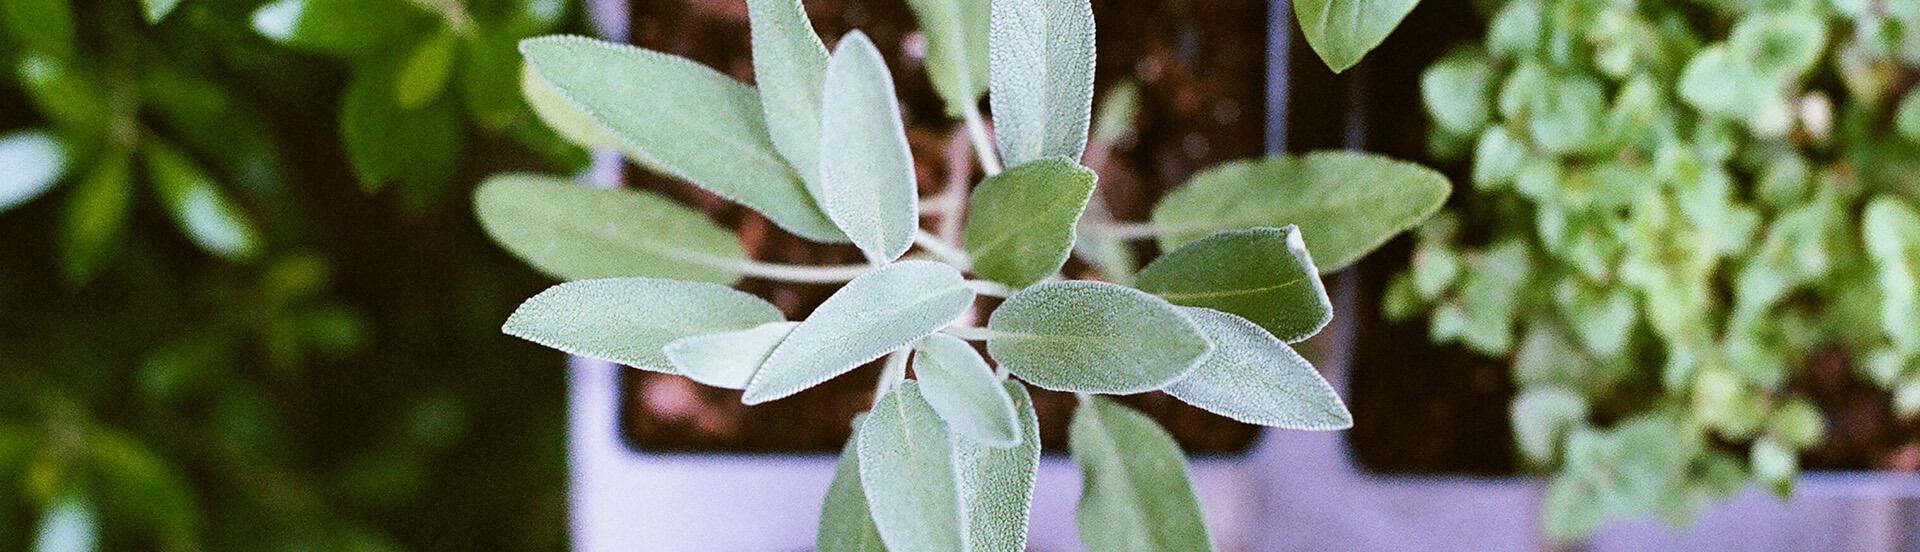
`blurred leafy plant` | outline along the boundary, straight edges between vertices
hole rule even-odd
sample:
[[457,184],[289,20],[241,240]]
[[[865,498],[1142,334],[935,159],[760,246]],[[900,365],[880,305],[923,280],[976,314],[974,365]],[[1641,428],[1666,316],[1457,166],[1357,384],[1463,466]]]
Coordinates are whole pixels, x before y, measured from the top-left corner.
[[[1103,396],[1163,390],[1191,404],[1250,423],[1315,431],[1346,428],[1352,419],[1333,389],[1289,344],[1315,334],[1333,315],[1319,273],[1343,267],[1435,211],[1450,191],[1446,179],[1426,168],[1368,155],[1332,152],[1244,161],[1206,171],[1175,192],[1143,224],[1084,219],[1098,176],[1080,163],[1093,125],[1094,19],[1086,0],[915,1],[910,4],[928,35],[928,75],[948,110],[968,128],[985,181],[921,198],[891,75],[879,50],[858,30],[843,37],[831,52],[815,34],[798,0],[751,0],[749,8],[757,89],[670,54],[579,37],[550,35],[521,42],[529,67],[525,93],[552,126],[586,145],[617,148],[641,165],[748,206],[792,234],[817,242],[854,244],[869,262],[845,266],[773,264],[750,259],[735,235],[697,211],[644,191],[584,188],[568,181],[524,174],[495,175],[475,195],[478,217],[496,241],[562,282],[527,301],[505,322],[505,332],[563,351],[740,390],[747,405],[782,399],[884,357],[874,408],[860,418],[824,507],[818,540],[821,550],[1021,550],[1040,450],[1037,421],[1025,384],[1080,395],[1071,441],[1086,487],[1079,513],[1083,538],[1095,550],[1206,550],[1212,547],[1177,444],[1154,421]],[[729,287],[745,278],[845,285],[797,323],[764,299]],[[1076,249],[1131,286],[1062,278],[1061,269]],[[1126,239],[1156,239],[1169,252],[1142,268],[1115,254]],[[920,219],[944,204],[950,224],[944,236],[920,228]],[[1107,110],[1095,138],[1110,140],[1128,107]],[[975,303],[980,295],[1005,299],[980,326]],[[995,136],[978,108],[983,96],[991,103]]]
[[514,45],[521,39],[554,30],[569,12],[567,0],[274,0],[252,12],[250,20],[255,32],[287,48],[336,58],[350,65],[352,74],[339,113],[340,132],[353,170],[365,192],[376,193],[397,182],[404,205],[421,210],[445,195],[459,171],[471,129],[512,138],[568,166],[584,165],[584,152],[568,146],[532,116],[519,94],[521,61]]
[[[321,253],[312,224],[318,217],[291,182],[303,173],[326,174],[330,149],[289,153],[310,101],[331,102],[331,66],[307,61],[249,31],[277,8],[297,37],[350,40],[365,50],[332,52],[361,61],[420,36],[445,37],[442,52],[413,55],[383,98],[406,104],[371,124],[400,126],[348,132],[348,145],[380,151],[411,136],[458,146],[474,128],[498,129],[566,161],[581,153],[549,136],[519,97],[517,38],[554,28],[568,10],[564,2],[488,2],[417,6],[398,0],[264,8],[249,0],[70,2],[66,0],[0,0],[0,96],[23,107],[1,114],[0,149],[0,219],[13,231],[0,281],[0,424],[0,548],[52,550],[328,549],[391,550],[397,546],[362,517],[362,510],[416,499],[431,461],[459,439],[465,402],[443,394],[387,399],[403,420],[390,436],[331,453],[350,458],[346,469],[316,466],[294,450],[304,444],[289,383],[306,376],[308,364],[337,362],[368,349],[371,321],[332,287],[336,265]],[[409,168],[411,206],[426,206],[434,187],[454,180],[456,164],[419,145],[406,159],[437,164],[437,172]],[[429,32],[438,9],[476,13],[463,30]],[[451,124],[412,125],[405,120],[455,101]],[[150,209],[173,228],[151,233],[144,219]],[[298,25],[320,16],[335,17],[325,33]],[[54,270],[42,270],[42,257],[59,260]]]
[[1449,55],[1426,70],[1420,88],[1433,123],[1430,145],[1437,156],[1470,158],[1474,192],[1420,229],[1411,269],[1392,280],[1383,303],[1390,318],[1426,316],[1432,338],[1510,360],[1519,390],[1511,415],[1522,458],[1553,475],[1544,506],[1545,531],[1560,541],[1583,538],[1607,517],[1655,514],[1682,525],[1711,500],[1756,479],[1785,496],[1798,473],[1798,453],[1821,442],[1824,416],[1792,381],[1819,350],[1843,349],[1863,378],[1893,392],[1900,416],[1920,413],[1920,363],[1915,362],[1920,312],[1915,310],[1913,161],[1920,152],[1920,105],[1906,76],[1920,59],[1911,30],[1920,27],[1920,9],[1907,5],[1807,1],[1613,2],[1590,0],[1513,0],[1494,4],[1484,43]]

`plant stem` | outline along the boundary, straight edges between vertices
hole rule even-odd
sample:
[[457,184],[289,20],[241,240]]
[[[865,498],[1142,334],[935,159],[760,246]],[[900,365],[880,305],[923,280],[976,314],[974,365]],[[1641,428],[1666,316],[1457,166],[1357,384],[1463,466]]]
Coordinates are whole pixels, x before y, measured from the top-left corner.
[[941,332],[964,340],[973,341],[984,341],[1004,334],[989,328],[974,326],[950,326],[941,330]]
[[983,171],[989,177],[999,174],[1002,168],[995,152],[994,146],[977,105],[969,105],[963,112],[963,119],[973,143],[974,150],[979,158]]
[[959,248],[924,230],[916,229],[914,237],[914,242],[926,251],[963,271],[970,268],[971,261],[969,255]]
[[1112,238],[1126,240],[1141,240],[1154,238],[1160,236],[1164,230],[1150,223],[1140,222],[1110,222],[1098,223],[1090,222],[1085,225],[1088,230]]
[[1019,291],[1000,283],[986,280],[966,280],[967,285],[980,295],[984,295],[1001,298],[1006,298]]
[[800,283],[841,283],[850,281],[874,268],[871,264],[829,265],[801,265],[770,263],[747,260],[731,267],[748,276],[771,280]]
[[877,384],[873,400],[875,404],[901,382],[905,380],[905,373],[910,355],[911,347],[903,347],[894,351],[887,356],[882,373]]

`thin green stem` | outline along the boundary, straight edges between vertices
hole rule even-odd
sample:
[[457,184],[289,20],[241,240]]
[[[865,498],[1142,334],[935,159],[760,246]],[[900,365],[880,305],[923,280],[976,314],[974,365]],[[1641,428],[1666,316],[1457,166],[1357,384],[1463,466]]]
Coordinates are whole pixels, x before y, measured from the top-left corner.
[[842,283],[850,281],[872,270],[873,266],[869,264],[827,265],[801,265],[770,263],[747,260],[731,267],[745,275],[764,279],[800,283]]
[[966,280],[967,285],[980,295],[984,295],[1001,298],[1006,298],[1019,291],[1000,283],[986,280],[976,280]]
[[932,234],[920,229],[915,229],[914,242],[929,253],[964,271],[970,268],[971,262],[970,256],[964,251]]
[[998,174],[1003,170],[981,114],[977,105],[968,104],[963,112],[963,119],[973,143],[973,147],[980,161],[984,173],[990,177]]
[[1125,240],[1141,240],[1155,238],[1163,234],[1163,229],[1151,223],[1139,222],[1132,223],[1126,222],[1088,222],[1083,225],[1089,231],[1111,238]]
[[910,357],[911,347],[903,347],[894,351],[887,356],[882,373],[877,383],[873,400],[875,404],[901,382],[905,380],[905,373]]

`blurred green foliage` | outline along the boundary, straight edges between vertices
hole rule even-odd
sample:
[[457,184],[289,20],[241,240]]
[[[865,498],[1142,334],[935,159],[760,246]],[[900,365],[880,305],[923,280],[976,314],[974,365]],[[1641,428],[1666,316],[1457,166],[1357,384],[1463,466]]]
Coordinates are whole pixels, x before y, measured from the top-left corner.
[[1440,156],[1470,160],[1473,191],[1421,230],[1411,269],[1392,280],[1384,304],[1390,318],[1427,317],[1432,338],[1510,360],[1519,392],[1511,413],[1522,458],[1553,475],[1544,506],[1545,529],[1560,540],[1582,538],[1608,517],[1654,514],[1681,525],[1712,499],[1755,479],[1782,494],[1791,492],[1800,452],[1822,441],[1823,416],[1794,380],[1822,350],[1842,350],[1863,379],[1893,392],[1899,415],[1920,413],[1920,303],[1914,290],[1920,251],[1920,220],[1913,215],[1920,148],[1920,95],[1910,93],[1920,56],[1920,3],[1804,0],[1511,0],[1483,2],[1490,16],[1485,42],[1447,55],[1424,73],[1421,91],[1432,119],[1431,149]]
[[560,357],[495,338],[498,321],[543,280],[492,249],[464,208],[450,208],[479,174],[506,169],[568,170],[585,163],[585,155],[545,129],[519,97],[519,38],[560,29],[576,10],[557,0],[0,0],[0,147],[0,271],[0,550],[245,550],[558,549],[564,542]]

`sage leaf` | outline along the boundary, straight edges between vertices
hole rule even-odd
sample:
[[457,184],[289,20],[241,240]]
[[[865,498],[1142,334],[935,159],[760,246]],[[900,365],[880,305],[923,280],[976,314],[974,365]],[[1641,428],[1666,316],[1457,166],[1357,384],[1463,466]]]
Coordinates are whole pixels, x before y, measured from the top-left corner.
[[819,199],[818,181],[822,111],[822,93],[830,54],[814,30],[800,0],[749,0],[747,4],[754,74],[770,136],[777,151],[799,174],[815,198]]
[[1070,428],[1070,451],[1082,474],[1082,493],[1076,513],[1077,525],[1083,541],[1091,552],[1128,551],[1151,551],[1182,552],[1214,550],[1198,501],[1186,469],[1186,460],[1174,439],[1149,417],[1103,397],[1088,397],[1075,412]]
[[918,202],[916,178],[892,78],[879,51],[863,32],[855,31],[842,38],[827,66],[819,150],[820,200],[829,218],[874,262],[891,262],[910,249],[918,223]]
[[445,90],[452,74],[456,53],[456,36],[450,31],[443,31],[420,42],[408,56],[395,82],[394,97],[396,103],[404,109],[417,109],[437,99]]
[[989,65],[988,50],[991,2],[987,0],[906,0],[927,40],[925,61],[927,74],[936,92],[946,104],[948,115],[957,117],[974,108],[987,89]]
[[47,132],[39,130],[14,131],[0,137],[0,167],[6,167],[5,171],[0,171],[0,213],[38,197],[56,184],[64,175],[68,167],[67,153],[58,138]]
[[753,375],[765,362],[772,352],[800,323],[783,321],[765,324],[750,329],[681,338],[668,343],[663,348],[663,353],[680,373],[702,384],[731,389],[744,389]]
[[131,161],[126,153],[110,152],[100,158],[87,177],[81,180],[69,196],[62,222],[60,243],[63,273],[70,283],[81,284],[90,280],[111,258],[120,244],[120,235],[127,223],[131,210],[133,195],[133,179]]
[[750,405],[783,398],[847,372],[928,335],[951,323],[972,305],[974,293],[957,270],[945,264],[915,260],[895,263],[872,271],[852,280],[813,311],[776,349],[746,387],[743,402]]
[[1861,220],[1862,239],[1876,271],[1882,304],[1879,310],[1883,332],[1898,349],[1905,352],[1920,351],[1920,217],[1900,199],[1883,196],[1872,199],[1864,210]]
[[894,552],[939,551],[1017,552],[1024,549],[1033,486],[1039,458],[1038,428],[1030,400],[1018,383],[1006,383],[1020,413],[1021,445],[1009,448],[995,448],[949,432],[932,406],[922,397],[918,383],[908,379],[883,396],[860,427],[857,437],[861,481],[875,523],[888,549]]
[[737,268],[747,257],[736,236],[700,213],[667,198],[636,190],[590,188],[569,180],[528,174],[504,174],[487,178],[475,193],[474,205],[481,225],[494,240],[544,273],[566,280],[640,276],[731,284],[741,279]]
[[921,392],[951,430],[985,444],[997,447],[1008,447],[1019,444],[1021,437],[1016,426],[1017,418],[1012,399],[985,360],[968,342],[948,335],[936,333],[925,337],[915,346],[913,361],[914,373],[921,385]]
[[259,232],[237,203],[223,192],[203,168],[180,152],[163,143],[151,142],[144,148],[147,171],[155,191],[179,228],[201,249],[228,260],[245,261],[259,257],[263,246]]
[[855,419],[855,431],[843,448],[836,471],[826,494],[816,536],[816,548],[818,552],[887,552],[874,521],[861,483],[858,447],[860,429],[864,424],[864,415]]
[[538,75],[530,66],[522,66],[520,83],[522,94],[538,118],[563,137],[577,145],[588,148],[620,148],[620,139],[611,134]]
[[650,371],[677,373],[662,350],[665,345],[679,338],[748,329],[783,320],[783,315],[776,307],[753,295],[716,284],[638,277],[583,280],[556,285],[521,304],[502,327],[505,333],[574,355],[596,358]]
[[1122,286],[1092,280],[1042,283],[1010,296],[990,317],[989,354],[1019,378],[1044,389],[1085,393],[1128,394],[1158,389],[1180,378],[1212,351],[1212,345],[1192,322],[1162,298]]
[[1228,313],[1206,308],[1179,307],[1194,322],[1213,345],[1215,351],[1185,376],[1164,389],[1167,393],[1189,404],[1246,423],[1291,429],[1324,430],[1344,429],[1353,426],[1352,417],[1339,396],[1307,360],[1282,341],[1248,320]]
[[1138,288],[1179,305],[1215,309],[1246,318],[1288,344],[1304,340],[1321,330],[1332,318],[1332,304],[1299,230],[1291,226],[1283,228],[1254,228],[1219,232],[1180,247],[1151,262],[1137,274]]
[[989,63],[990,101],[1001,154],[1007,166],[1016,166],[1047,157],[1064,157],[1078,162],[1088,141],[1094,83],[1095,41],[1094,22],[1090,0],[993,0],[989,36]]
[[1607,514],[1607,504],[1594,484],[1572,472],[1563,472],[1549,483],[1542,498],[1541,513],[1541,528],[1551,540],[1560,543],[1571,543],[1585,538],[1597,530]]
[[1303,0],[1294,4],[1304,38],[1328,67],[1336,73],[1344,71],[1359,62],[1366,53],[1379,45],[1417,4],[1419,0]]
[[811,199],[799,175],[774,149],[757,92],[733,79],[686,59],[640,48],[575,36],[552,36],[522,40],[520,49],[533,71],[608,133],[619,138],[625,152],[642,165],[689,182],[762,213],[785,230],[815,242],[843,242],[847,240]]
[[1077,223],[1092,195],[1097,177],[1091,170],[1062,158],[1049,158],[1022,164],[987,179],[973,190],[966,220],[963,247],[973,260],[972,270],[981,277],[1019,288],[1028,286],[1058,272],[1071,254],[1075,241]]
[[1197,175],[1156,205],[1151,218],[1160,231],[1160,248],[1170,251],[1216,231],[1260,226],[1277,227],[1293,225],[1316,237],[1306,245],[1322,274],[1340,270],[1437,211],[1451,191],[1446,177],[1423,166],[1368,154],[1348,152],[1317,152],[1298,157],[1277,156],[1224,164]]

